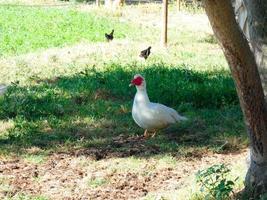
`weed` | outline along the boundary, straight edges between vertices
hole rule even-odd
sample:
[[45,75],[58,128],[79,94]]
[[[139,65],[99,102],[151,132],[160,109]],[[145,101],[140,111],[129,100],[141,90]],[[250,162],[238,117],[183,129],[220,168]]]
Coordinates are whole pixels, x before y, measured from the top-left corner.
[[[208,193],[207,195],[206,193],[205,199],[209,199],[224,200],[228,198],[233,191],[234,186],[235,182],[227,178],[228,173],[229,174],[230,170],[228,167],[223,164],[218,164],[220,165],[214,165],[204,170],[198,171],[196,175],[197,183],[201,186],[200,191]],[[235,181],[237,180],[236,178]]]
[[90,179],[88,183],[89,186],[93,188],[99,187],[104,185],[109,183],[108,182],[107,180],[103,178],[96,177],[91,179]]
[[41,196],[32,196],[24,194],[20,194],[16,195],[11,198],[7,198],[7,200],[48,200],[48,198]]

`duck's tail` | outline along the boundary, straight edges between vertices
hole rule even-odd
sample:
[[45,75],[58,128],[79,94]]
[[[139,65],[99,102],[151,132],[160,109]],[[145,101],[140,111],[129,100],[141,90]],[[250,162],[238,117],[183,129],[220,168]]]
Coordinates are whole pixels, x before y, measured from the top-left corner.
[[178,114],[178,115],[177,119],[178,117],[178,121],[187,121],[189,119],[186,117],[182,116]]

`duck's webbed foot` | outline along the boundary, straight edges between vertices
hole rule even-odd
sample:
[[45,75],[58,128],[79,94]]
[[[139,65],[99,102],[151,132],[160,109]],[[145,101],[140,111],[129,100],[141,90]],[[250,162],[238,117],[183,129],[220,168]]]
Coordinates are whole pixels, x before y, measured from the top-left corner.
[[152,133],[153,134],[149,133],[150,132],[146,129],[144,133],[144,137],[147,138],[151,136],[152,137],[154,137],[155,136],[157,131],[152,132]]

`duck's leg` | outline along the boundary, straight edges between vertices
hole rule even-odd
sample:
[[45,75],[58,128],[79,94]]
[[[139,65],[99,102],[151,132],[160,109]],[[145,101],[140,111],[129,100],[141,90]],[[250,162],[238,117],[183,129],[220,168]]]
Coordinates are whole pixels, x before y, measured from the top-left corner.
[[154,131],[154,132],[151,137],[154,137],[155,136],[157,131]]
[[144,137],[146,138],[149,137],[149,132],[148,134],[147,128],[144,133]]

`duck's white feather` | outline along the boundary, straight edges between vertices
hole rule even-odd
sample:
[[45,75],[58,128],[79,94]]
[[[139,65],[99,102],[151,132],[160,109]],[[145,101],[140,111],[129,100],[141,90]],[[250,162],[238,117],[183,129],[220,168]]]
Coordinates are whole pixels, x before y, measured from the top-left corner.
[[175,110],[164,105],[163,104],[155,103],[150,102],[145,87],[141,89],[137,87],[137,92],[135,96],[132,111],[132,115],[135,122],[141,127],[148,130],[156,130],[164,128],[170,125],[171,124],[173,124],[182,120],[186,120],[187,118],[180,116]]

